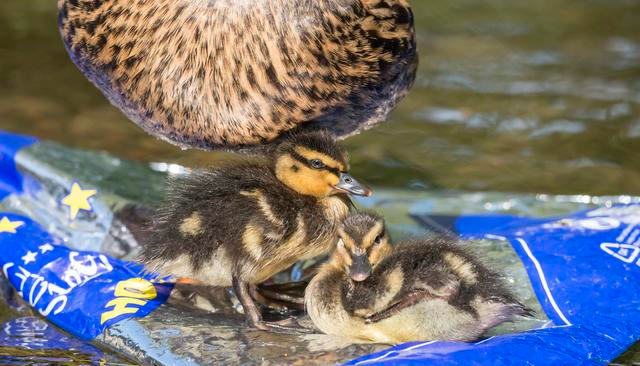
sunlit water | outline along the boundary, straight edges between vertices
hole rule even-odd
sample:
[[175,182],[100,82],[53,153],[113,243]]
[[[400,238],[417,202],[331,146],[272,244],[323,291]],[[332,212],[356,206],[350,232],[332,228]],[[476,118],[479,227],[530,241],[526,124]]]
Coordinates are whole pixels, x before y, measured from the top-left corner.
[[[640,195],[640,2],[629,0],[542,0],[526,2],[503,0],[414,0],[421,64],[415,87],[387,124],[348,141],[354,173],[377,186],[392,188],[436,188],[502,192],[610,194]],[[56,31],[55,0],[5,0],[0,2],[0,128],[33,135],[86,149],[105,150],[120,157],[149,162],[176,162],[188,166],[207,165],[225,156],[204,152],[180,150],[147,136],[112,107],[69,61]],[[636,356],[630,353],[625,364],[640,363],[640,354],[636,348]],[[0,355],[13,354],[2,347]]]

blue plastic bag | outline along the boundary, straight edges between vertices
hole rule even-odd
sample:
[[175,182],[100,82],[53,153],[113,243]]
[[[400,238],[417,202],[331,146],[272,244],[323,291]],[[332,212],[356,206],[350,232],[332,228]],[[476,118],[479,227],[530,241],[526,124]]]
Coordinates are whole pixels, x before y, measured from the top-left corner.
[[[62,241],[46,232],[39,224],[26,217],[8,213],[0,213],[0,265],[5,276],[27,303],[54,324],[83,340],[90,340],[102,333],[108,326],[125,319],[144,316],[166,301],[173,285],[145,272],[140,265],[114,259],[100,253],[72,250],[62,245]],[[0,199],[12,194],[20,194],[23,190],[24,179],[16,168],[14,157],[18,151],[38,141],[32,138],[0,132]]]
[[0,263],[3,273],[19,294],[28,304],[54,324],[83,340],[90,340],[102,333],[108,326],[125,319],[144,316],[166,301],[173,287],[171,283],[159,280],[156,276],[144,272],[140,265],[117,260],[100,253],[72,250],[62,245],[58,239],[50,235],[28,218],[10,214],[0,214]]

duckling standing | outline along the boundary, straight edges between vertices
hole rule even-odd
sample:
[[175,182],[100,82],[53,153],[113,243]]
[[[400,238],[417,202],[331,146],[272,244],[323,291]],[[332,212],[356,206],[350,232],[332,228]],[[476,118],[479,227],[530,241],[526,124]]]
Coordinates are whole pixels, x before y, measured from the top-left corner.
[[152,223],[149,241],[142,253],[142,260],[150,270],[180,277],[190,278],[211,286],[233,286],[251,326],[261,329],[283,329],[279,324],[264,322],[251,294],[251,286],[262,282],[300,260],[321,255],[331,250],[341,222],[350,210],[350,202],[346,194],[369,195],[371,191],[347,173],[348,165],[345,153],[330,134],[323,131],[286,136],[275,148],[266,162],[246,162],[195,174],[175,183],[168,205],[159,211]]
[[468,341],[476,339],[488,329],[511,319],[516,315],[530,315],[530,311],[517,301],[506,288],[497,275],[455,242],[443,237],[431,237],[407,241],[399,244],[392,252],[389,246],[382,218],[368,214],[357,214],[347,218],[340,233],[340,241],[330,260],[313,279],[306,290],[305,301],[310,317],[317,327],[325,333],[350,337],[373,342],[394,344],[411,341],[426,340],[447,340]]
[[347,136],[381,123],[411,86],[415,77],[417,60],[412,11],[407,0],[266,0],[248,1],[226,0],[204,1],[169,0],[58,0],[59,28],[65,45],[74,63],[105,95],[108,99],[148,133],[183,147],[212,148],[231,148],[271,141],[294,127],[321,127],[329,129],[339,136]]

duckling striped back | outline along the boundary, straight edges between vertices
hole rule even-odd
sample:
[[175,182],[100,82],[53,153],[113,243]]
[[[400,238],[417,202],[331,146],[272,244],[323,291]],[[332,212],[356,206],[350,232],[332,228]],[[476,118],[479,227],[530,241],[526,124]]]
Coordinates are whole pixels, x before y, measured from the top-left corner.
[[412,14],[408,0],[58,0],[60,32],[72,60],[103,93],[130,118],[149,133],[181,146],[204,148],[229,147],[266,142],[299,125],[328,127],[342,137],[380,123],[412,85],[417,61]]

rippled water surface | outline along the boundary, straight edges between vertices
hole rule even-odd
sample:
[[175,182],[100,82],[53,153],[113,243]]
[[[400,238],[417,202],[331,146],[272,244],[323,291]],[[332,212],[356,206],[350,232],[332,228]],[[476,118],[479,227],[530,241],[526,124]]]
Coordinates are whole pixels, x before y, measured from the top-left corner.
[[[640,2],[629,0],[541,0],[526,2],[503,0],[414,0],[421,62],[416,86],[386,125],[349,141],[355,170],[374,184],[400,187],[415,186],[459,189],[557,193],[640,194]],[[85,148],[108,150],[122,157],[148,161],[175,161],[190,165],[207,165],[216,157],[210,153],[195,151],[184,152],[145,135],[113,108],[83,77],[67,58],[56,31],[55,0],[4,0],[0,5],[0,128],[23,132]]]
[[539,0],[527,2],[507,1],[415,1],[422,63],[415,89],[393,117],[393,122],[374,132],[354,140],[352,144],[356,161],[377,173],[376,183],[484,190],[560,193],[639,193],[640,186],[640,1],[569,1]]
[[[354,173],[375,185],[391,188],[435,188],[483,191],[583,194],[621,194],[640,195],[640,0],[539,0],[526,2],[506,0],[414,0],[421,61],[417,83],[387,124],[348,141]],[[87,149],[104,150],[121,157],[147,162],[176,162],[190,166],[210,164],[223,155],[196,151],[182,151],[145,135],[111,106],[69,61],[56,30],[55,0],[0,0],[0,129],[25,133]],[[621,363],[640,364],[640,349],[636,346]],[[21,357],[19,350],[0,347],[0,357]],[[76,355],[61,354],[65,362],[80,364]],[[0,308],[0,318],[12,319]]]

